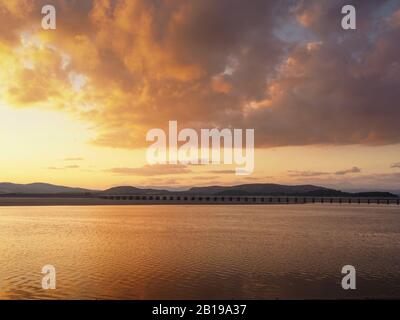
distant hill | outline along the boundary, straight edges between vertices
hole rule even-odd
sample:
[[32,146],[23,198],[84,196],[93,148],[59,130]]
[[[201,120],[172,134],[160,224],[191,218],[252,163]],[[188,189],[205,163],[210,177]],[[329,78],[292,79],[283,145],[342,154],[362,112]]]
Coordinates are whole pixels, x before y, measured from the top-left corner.
[[199,187],[192,188],[187,191],[193,193],[200,194],[223,195],[316,195],[339,195],[340,191],[335,190],[317,186],[309,185],[300,185],[294,186],[274,184],[263,184],[246,184],[234,186],[226,186],[228,187],[221,186]]
[[114,187],[101,192],[101,194],[114,195],[140,195],[163,194],[177,194],[210,195],[221,195],[244,196],[248,195],[269,196],[267,195],[276,196],[317,196],[348,197],[352,196],[357,197],[397,197],[397,195],[387,192],[366,192],[350,193],[318,186],[310,185],[297,185],[293,186],[274,184],[242,184],[244,185],[230,186],[218,186],[194,187],[184,191],[173,191],[153,189],[144,189],[128,186]]
[[194,187],[184,191],[173,191],[145,188],[139,188],[131,186],[121,186],[115,187],[101,191],[61,186],[43,183],[22,184],[4,183],[0,183],[0,196],[13,195],[51,196],[60,195],[66,196],[70,195],[85,196],[108,195],[153,195],[157,194],[210,195],[219,195],[244,196],[248,195],[261,196],[315,196],[338,197],[379,197],[383,198],[390,197],[395,198],[399,196],[389,192],[360,192],[354,193],[341,191],[313,185],[297,185],[261,184],[245,184],[233,186],[218,186]]
[[395,194],[388,192],[361,192],[357,193],[351,193],[349,194],[355,197],[386,197],[395,198],[400,197],[396,194]]
[[373,190],[365,188],[359,188],[355,189],[347,189],[346,191],[353,194],[373,194],[377,192],[381,192],[383,193],[388,192],[395,195],[400,196],[400,190],[393,189],[389,189],[384,191],[380,190]]
[[230,186],[225,187],[223,186],[197,187],[189,189],[186,193],[210,195],[224,195],[241,196],[250,195],[269,196],[267,195],[276,196],[330,196],[335,197],[337,196],[348,197],[352,196],[357,197],[397,197],[397,195],[387,192],[366,192],[350,193],[318,186],[310,185],[297,185],[293,186],[274,184],[242,184],[244,185]]
[[100,194],[109,195],[134,195],[155,194],[159,194],[161,193],[166,194],[171,192],[166,190],[150,189],[143,189],[130,186],[120,186],[118,187],[114,187],[100,192]]
[[55,185],[44,183],[19,184],[10,183],[5,182],[0,184],[0,194],[76,194],[93,193],[98,191],[92,190],[81,188],[68,187]]

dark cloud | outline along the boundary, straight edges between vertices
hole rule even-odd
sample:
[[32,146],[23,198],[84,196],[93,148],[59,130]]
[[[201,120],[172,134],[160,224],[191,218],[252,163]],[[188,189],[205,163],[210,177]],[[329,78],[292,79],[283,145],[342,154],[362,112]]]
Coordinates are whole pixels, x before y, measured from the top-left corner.
[[353,168],[345,170],[343,170],[335,172],[335,175],[344,175],[352,173],[360,173],[361,171],[361,169],[357,167],[353,167]]
[[[97,135],[94,144],[127,148],[146,146],[145,133],[152,128],[166,128],[169,120],[178,120],[179,127],[206,128],[215,127],[254,128],[257,147],[320,144],[358,144],[379,145],[400,143],[399,108],[400,90],[400,2],[387,0],[279,1],[199,0],[149,1],[145,0],[125,1],[53,1],[59,11],[59,28],[53,33],[44,33],[39,29],[40,19],[39,10],[44,1],[0,1],[2,24],[0,28],[0,54],[12,57],[21,50],[21,32],[28,30],[45,41],[44,46],[30,48],[34,57],[40,61],[32,72],[16,67],[7,74],[7,81],[1,84],[7,94],[7,101],[17,106],[40,105],[44,103],[76,114],[80,117],[95,124]],[[340,29],[341,7],[346,4],[354,4],[357,10],[357,31],[347,31]],[[89,80],[78,96],[72,89],[69,76],[71,72],[83,75]],[[58,68],[64,54],[70,58],[70,63],[63,69]],[[291,39],[279,32],[283,27],[294,34]]]

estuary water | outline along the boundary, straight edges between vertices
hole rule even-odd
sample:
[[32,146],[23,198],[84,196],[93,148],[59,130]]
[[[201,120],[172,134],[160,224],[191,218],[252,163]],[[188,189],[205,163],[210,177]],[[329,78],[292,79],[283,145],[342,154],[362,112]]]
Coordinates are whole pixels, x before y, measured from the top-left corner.
[[[303,299],[400,298],[400,207],[395,205],[348,205],[310,204],[306,205],[259,205],[249,206],[209,205],[87,206],[20,207],[0,207],[0,299]],[[356,290],[343,290],[341,286],[342,268],[347,264],[356,268]],[[43,290],[41,286],[43,265],[53,265],[56,270],[56,290]]]

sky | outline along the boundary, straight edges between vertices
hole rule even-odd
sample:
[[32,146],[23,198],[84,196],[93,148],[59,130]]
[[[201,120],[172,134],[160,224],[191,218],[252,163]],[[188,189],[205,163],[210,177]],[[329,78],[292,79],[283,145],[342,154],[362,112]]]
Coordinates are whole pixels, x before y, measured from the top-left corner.
[[[344,190],[400,190],[400,2],[388,0],[284,0],[280,1],[198,0],[0,0],[0,181],[19,183],[41,182],[98,189],[121,185],[183,188],[196,185],[229,185],[245,183],[316,184]],[[179,129],[188,128],[252,128],[255,133],[255,167],[252,175],[235,176],[235,165],[150,165],[146,160],[146,133],[153,128],[166,129],[171,120],[177,120]],[[57,11],[57,30],[43,30],[41,6],[53,4]],[[343,30],[341,8],[347,4],[355,5],[357,16],[357,30]]]

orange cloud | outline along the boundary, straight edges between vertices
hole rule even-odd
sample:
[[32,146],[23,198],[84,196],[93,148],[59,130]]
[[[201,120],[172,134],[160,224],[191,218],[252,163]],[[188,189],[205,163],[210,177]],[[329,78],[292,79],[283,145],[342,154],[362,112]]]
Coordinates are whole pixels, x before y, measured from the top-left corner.
[[212,79],[212,88],[215,92],[222,93],[226,94],[230,92],[232,88],[230,84],[224,80],[222,76],[217,76]]
[[389,19],[389,23],[394,27],[400,27],[400,9],[396,11],[395,11],[391,17]]
[[[338,14],[332,15],[339,5],[314,1],[300,2],[296,7],[271,1],[256,0],[251,3],[233,0],[212,1],[208,0],[195,1],[175,0],[153,2],[143,0],[53,1],[57,9],[58,29],[50,32],[40,29],[40,10],[45,1],[0,1],[0,17],[4,22],[0,28],[0,99],[14,107],[42,107],[63,110],[92,124],[98,136],[91,142],[102,145],[125,148],[138,148],[146,145],[145,134],[151,128],[165,128],[170,120],[176,120],[184,127],[200,128],[219,127],[256,128],[256,146],[324,144],[384,144],[400,142],[400,130],[396,120],[400,116],[397,106],[400,79],[398,29],[387,30],[387,24],[374,24],[372,17],[381,4],[369,0],[358,20],[362,29],[357,34],[345,35],[337,27]],[[277,36],[276,30],[281,20],[298,22],[310,33],[292,42]],[[396,21],[399,9],[381,19]],[[369,36],[372,31],[375,36],[372,42]]]

